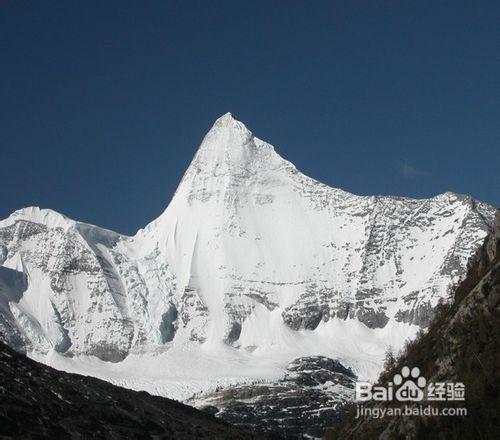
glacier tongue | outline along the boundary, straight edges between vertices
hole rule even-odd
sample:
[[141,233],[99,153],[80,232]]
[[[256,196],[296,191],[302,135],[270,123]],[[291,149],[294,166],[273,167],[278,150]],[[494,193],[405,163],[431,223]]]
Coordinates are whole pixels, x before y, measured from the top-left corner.
[[466,196],[447,193],[423,201],[396,197],[361,197],[320,183],[304,175],[276,153],[272,146],[254,136],[243,124],[227,114],[218,119],[204,139],[164,214],[131,237],[69,219],[53,211],[27,207],[0,222],[0,330],[10,344],[60,368],[82,371],[124,384],[184,398],[197,387],[180,392],[173,384],[201,381],[200,389],[225,378],[232,381],[275,376],[294,357],[318,355],[341,358],[363,377],[374,377],[388,344],[397,348],[419,328],[427,326],[434,307],[464,277],[468,263],[485,238],[496,210]]

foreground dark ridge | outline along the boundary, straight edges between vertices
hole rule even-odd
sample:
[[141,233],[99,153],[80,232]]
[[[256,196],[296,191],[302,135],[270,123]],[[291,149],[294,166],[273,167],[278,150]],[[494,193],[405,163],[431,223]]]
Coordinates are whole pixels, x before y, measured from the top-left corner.
[[[366,417],[355,420],[356,407],[342,426],[330,430],[326,439],[408,439],[500,439],[500,212],[497,211],[495,230],[491,233],[470,267],[466,278],[455,291],[453,304],[440,307],[427,333],[407,345],[403,353],[397,361],[386,361],[386,368],[378,382],[385,386],[405,365],[419,367],[424,377],[431,382],[461,382],[465,384],[465,401],[456,404],[467,408],[467,416],[441,417],[386,417],[377,419]],[[395,407],[400,404],[378,403],[370,406],[381,408]],[[442,406],[455,406],[447,402]]]
[[138,392],[118,387],[94,378],[61,372],[33,361],[9,348],[0,341],[0,438],[16,438],[31,439],[38,438],[63,439],[67,438],[80,439],[92,438],[133,439],[250,439],[255,437],[239,429],[217,420],[212,416],[172,400],[153,396],[145,392]]

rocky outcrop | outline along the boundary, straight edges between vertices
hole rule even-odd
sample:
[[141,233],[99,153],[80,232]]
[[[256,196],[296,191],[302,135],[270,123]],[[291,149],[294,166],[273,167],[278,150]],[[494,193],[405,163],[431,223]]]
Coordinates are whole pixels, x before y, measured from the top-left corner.
[[215,415],[219,418],[235,425],[240,425],[257,431],[261,430],[272,434],[273,438],[300,439],[307,435],[314,436],[321,436],[327,426],[339,421],[345,404],[352,399],[356,375],[350,369],[345,367],[337,360],[321,356],[299,358],[289,363],[284,378],[274,383],[265,383],[227,388],[207,396],[198,396],[194,401],[197,407]]

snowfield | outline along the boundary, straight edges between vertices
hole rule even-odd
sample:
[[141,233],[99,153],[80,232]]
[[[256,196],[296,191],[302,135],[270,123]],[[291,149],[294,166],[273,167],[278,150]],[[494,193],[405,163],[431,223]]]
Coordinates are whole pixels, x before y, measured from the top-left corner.
[[397,323],[390,324],[383,329],[371,330],[354,319],[345,321],[334,319],[314,331],[308,330],[292,331],[282,324],[273,329],[274,336],[251,353],[233,348],[221,343],[218,347],[208,347],[190,342],[180,346],[165,347],[161,351],[131,354],[121,362],[116,363],[106,362],[96,357],[83,355],[70,358],[53,350],[45,354],[34,352],[30,353],[31,358],[60,370],[97,377],[127,388],[147,391],[152,394],[171,398],[182,401],[237,384],[265,382],[273,382],[283,377],[287,365],[291,360],[304,356],[322,355],[340,360],[342,364],[350,367],[357,373],[361,380],[374,380],[379,373],[387,346],[400,347],[406,339],[414,337],[418,327]]

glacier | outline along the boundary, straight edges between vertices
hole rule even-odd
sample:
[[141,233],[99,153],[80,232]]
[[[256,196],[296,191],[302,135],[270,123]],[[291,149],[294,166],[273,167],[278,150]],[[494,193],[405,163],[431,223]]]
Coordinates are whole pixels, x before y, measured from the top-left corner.
[[52,210],[32,207],[19,210],[0,222],[0,334],[9,345],[39,361],[63,370],[99,377],[124,386],[182,400],[231,384],[276,380],[283,376],[286,365],[296,357],[321,355],[340,360],[360,377],[370,380],[377,376],[387,347],[398,349],[428,323],[439,300],[447,300],[452,290],[465,276],[469,263],[491,230],[496,209],[469,197],[448,192],[426,200],[381,196],[359,196],[328,186],[306,176],[279,155],[271,145],[254,136],[246,126],[228,113],[219,118],[204,138],[165,212],[131,237],[67,218]]

